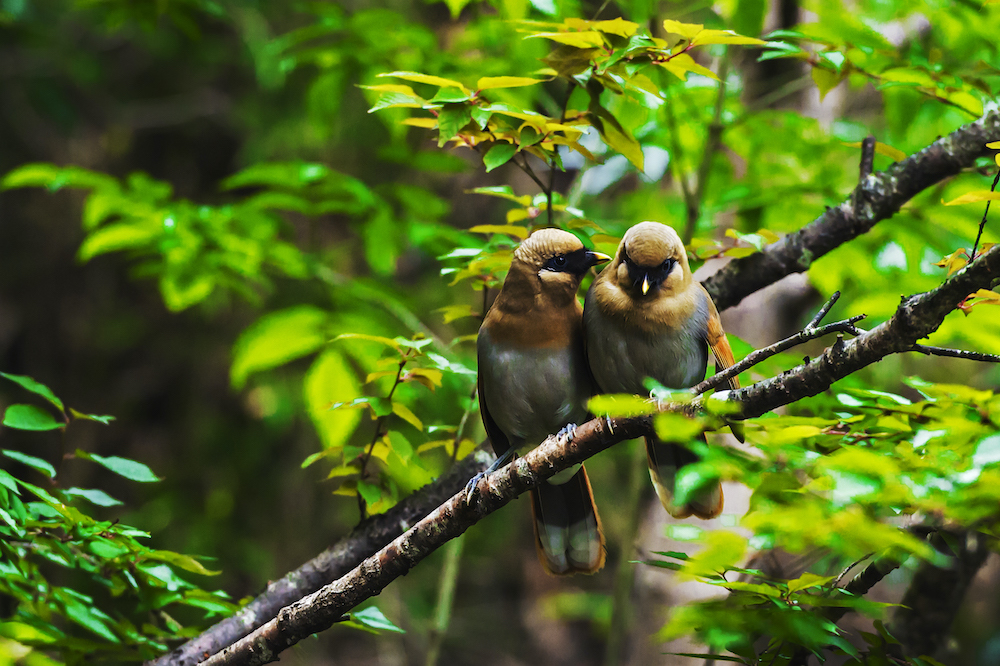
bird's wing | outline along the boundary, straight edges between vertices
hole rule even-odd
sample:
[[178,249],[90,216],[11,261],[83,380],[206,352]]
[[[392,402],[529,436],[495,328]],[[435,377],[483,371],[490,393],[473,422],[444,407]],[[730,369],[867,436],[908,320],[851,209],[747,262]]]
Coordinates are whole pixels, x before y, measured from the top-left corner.
[[485,388],[486,363],[485,365],[482,357],[486,350],[481,347],[485,346],[480,342],[478,352],[478,368],[477,385],[480,410],[483,423],[495,454],[501,456],[508,452],[511,445],[509,441],[489,412],[487,395],[489,390]]
[[[716,373],[735,364],[734,356],[722,325],[719,313],[709,294],[705,291],[708,304],[709,313],[707,325],[707,342],[716,360]],[[729,387],[734,390],[740,388],[738,378],[734,376],[728,380]]]

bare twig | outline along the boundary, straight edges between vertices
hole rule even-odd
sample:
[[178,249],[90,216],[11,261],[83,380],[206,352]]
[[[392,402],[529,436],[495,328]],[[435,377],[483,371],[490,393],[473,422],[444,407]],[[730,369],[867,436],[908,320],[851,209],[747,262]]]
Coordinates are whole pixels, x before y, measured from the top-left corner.
[[[983,217],[980,223],[972,252],[969,258],[975,258],[976,254],[986,222],[991,201],[987,199]],[[1000,171],[999,169],[991,187],[991,192],[995,192],[997,186],[1000,181]]]
[[916,344],[911,350],[930,355],[958,358],[983,362],[989,362],[996,363],[1000,362],[1000,355],[938,347]]
[[817,327],[817,325],[829,311],[840,296],[839,290],[833,295],[806,327],[796,334],[769,346],[752,352],[739,362],[714,375],[695,386],[690,390],[697,395],[717,387],[724,382],[772,356],[812,339],[820,337],[834,332],[847,333],[857,336],[864,332],[854,325],[867,315],[857,315],[848,319]]

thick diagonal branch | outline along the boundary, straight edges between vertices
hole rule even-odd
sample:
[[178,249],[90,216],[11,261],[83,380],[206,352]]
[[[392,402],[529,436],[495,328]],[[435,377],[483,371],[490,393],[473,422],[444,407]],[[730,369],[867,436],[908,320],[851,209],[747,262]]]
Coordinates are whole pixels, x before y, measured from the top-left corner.
[[[552,437],[524,457],[480,481],[474,502],[466,503],[464,491],[457,494],[406,532],[340,579],[285,609],[273,620],[206,662],[212,666],[236,664],[264,664],[275,660],[281,651],[310,635],[328,628],[361,602],[381,592],[393,580],[402,575],[442,545],[541,481],[621,441],[652,433],[652,417],[642,416],[622,419],[594,419],[579,428],[573,441],[560,441]],[[730,393],[730,399],[740,403],[746,416],[755,416],[824,390],[837,380],[888,355],[911,350],[916,342],[938,328],[946,316],[969,294],[1000,277],[1000,245],[995,246],[934,290],[904,299],[890,320],[846,344],[841,338],[819,358],[776,377]],[[667,404],[664,409],[685,412],[698,406],[694,404]]]
[[974,165],[977,158],[989,153],[985,143],[1000,139],[1000,111],[994,110],[975,122],[966,125],[883,171],[868,175],[848,200],[826,210],[820,217],[797,231],[766,247],[762,252],[734,260],[703,282],[720,311],[738,304],[742,299],[790,274],[804,272],[820,257],[871,229],[875,224],[894,215],[901,206],[925,189]]

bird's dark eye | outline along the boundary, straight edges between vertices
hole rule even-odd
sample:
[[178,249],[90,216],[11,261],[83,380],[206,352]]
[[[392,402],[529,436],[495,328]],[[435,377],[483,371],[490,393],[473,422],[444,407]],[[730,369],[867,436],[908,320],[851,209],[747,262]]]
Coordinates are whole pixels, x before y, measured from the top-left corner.
[[673,261],[670,259],[666,259],[661,266],[661,267],[664,271],[668,271],[671,269]]
[[566,257],[562,255],[554,257],[553,261],[554,265],[558,267],[562,267],[566,265],[567,261]]

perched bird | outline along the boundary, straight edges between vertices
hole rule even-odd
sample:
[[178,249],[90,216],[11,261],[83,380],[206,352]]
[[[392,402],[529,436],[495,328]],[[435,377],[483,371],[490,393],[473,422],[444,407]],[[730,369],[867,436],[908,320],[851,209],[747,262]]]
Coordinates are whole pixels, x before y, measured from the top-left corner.
[[[587,418],[586,400],[595,392],[583,350],[582,311],[577,295],[582,276],[595,264],[610,260],[609,256],[587,250],[576,236],[556,228],[537,230],[517,247],[507,277],[480,329],[477,342],[479,396],[482,419],[498,460],[486,473],[506,464],[517,451],[529,450],[557,431],[570,432]],[[537,551],[543,567],[552,574],[593,573],[602,568],[605,556],[603,535],[586,470],[581,464],[553,476],[531,491]]]
[[[721,325],[717,309],[707,292],[692,276],[683,244],[672,227],[656,222],[643,222],[630,228],[620,243],[616,255],[595,280],[586,297],[584,316],[585,339],[589,365],[600,390],[605,393],[645,394],[644,379],[650,377],[667,387],[677,389],[690,387],[704,379],[709,347],[715,355],[717,370],[734,364],[733,354]],[[720,514],[723,506],[722,487],[718,481],[698,491],[682,506],[674,505],[674,481],[679,467],[698,461],[698,457],[685,447],[664,443],[652,436],[646,438],[647,455],[652,481],[661,502],[672,516],[710,518]],[[728,382],[731,388],[739,388],[735,377]]]

